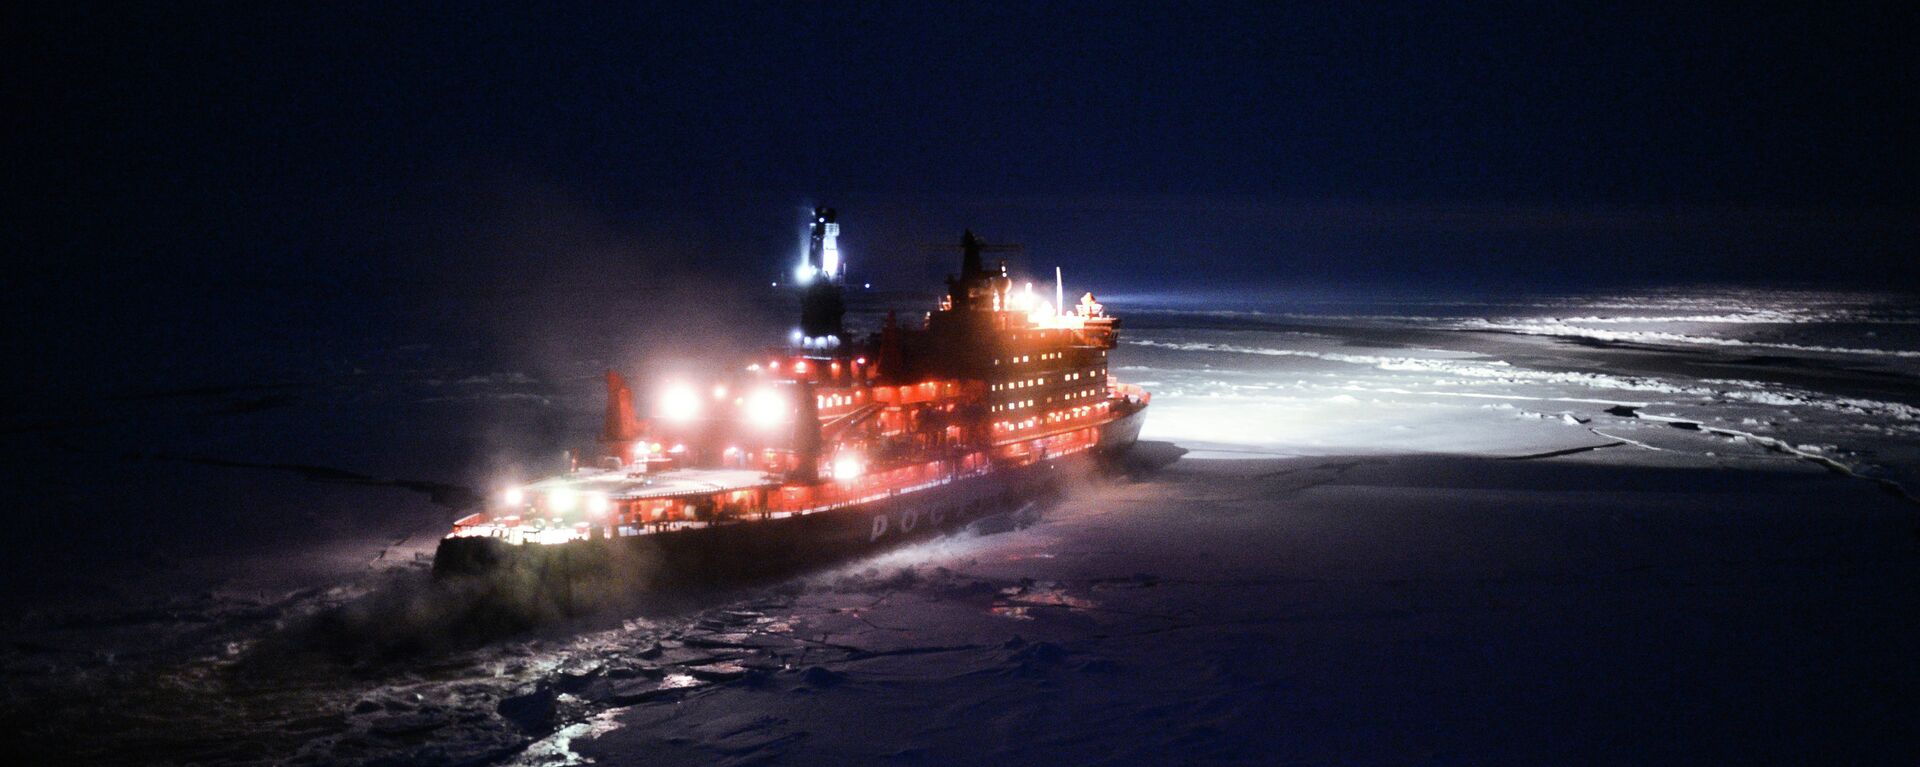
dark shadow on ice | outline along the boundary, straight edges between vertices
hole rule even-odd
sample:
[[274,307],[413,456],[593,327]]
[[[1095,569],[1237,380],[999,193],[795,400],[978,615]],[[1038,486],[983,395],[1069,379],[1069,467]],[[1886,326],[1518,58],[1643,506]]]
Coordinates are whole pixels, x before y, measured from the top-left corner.
[[1511,461],[1522,460],[1532,460],[1568,456],[1608,448],[1624,446],[1629,444],[1623,441],[1613,441],[1607,443],[1569,448],[1533,454],[1507,457],[1502,459]]
[[1159,441],[1140,441],[1124,454],[1113,460],[1107,467],[1108,474],[1134,479],[1144,478],[1174,463],[1190,451],[1171,442]]

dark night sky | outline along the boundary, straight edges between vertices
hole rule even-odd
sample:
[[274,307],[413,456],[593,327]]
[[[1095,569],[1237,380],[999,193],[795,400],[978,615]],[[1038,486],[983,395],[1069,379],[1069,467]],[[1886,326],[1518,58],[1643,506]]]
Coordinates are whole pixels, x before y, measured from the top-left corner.
[[30,353],[138,324],[177,328],[330,319],[343,330],[416,296],[570,280],[614,262],[666,277],[772,275],[793,250],[800,206],[823,201],[841,207],[855,264],[880,281],[917,288],[935,270],[912,246],[973,227],[1123,291],[1152,285],[1294,287],[1441,285],[1476,291],[1712,281],[1913,287],[1919,191],[1908,137],[1916,132],[1912,5],[1772,8],[1509,4],[1185,5],[1126,11],[1109,4],[951,8],[929,4],[793,5],[487,9],[452,3],[438,9],[268,3],[8,11],[9,249],[29,262],[11,278],[9,309]]

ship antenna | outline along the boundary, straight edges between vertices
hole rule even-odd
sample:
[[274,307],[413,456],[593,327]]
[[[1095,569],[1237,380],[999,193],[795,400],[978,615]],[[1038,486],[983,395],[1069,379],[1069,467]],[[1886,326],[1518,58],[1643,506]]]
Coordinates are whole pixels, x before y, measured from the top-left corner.
[[1064,315],[1063,284],[1063,280],[1061,267],[1056,265],[1056,299],[1054,303],[1057,315]]

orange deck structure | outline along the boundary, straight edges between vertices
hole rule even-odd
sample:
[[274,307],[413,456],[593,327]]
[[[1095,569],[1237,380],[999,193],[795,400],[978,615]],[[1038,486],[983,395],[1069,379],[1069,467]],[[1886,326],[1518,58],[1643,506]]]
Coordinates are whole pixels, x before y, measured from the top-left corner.
[[488,510],[458,520],[447,539],[483,538],[514,546],[645,536],[780,520],[900,500],[936,488],[1131,444],[1149,399],[1147,391],[1112,380],[1106,359],[1116,343],[1118,323],[1090,293],[1069,308],[1046,300],[1028,282],[1017,287],[1004,262],[991,269],[981,263],[986,246],[970,232],[961,238],[962,270],[948,279],[946,295],[911,328],[890,314],[880,330],[858,339],[842,327],[844,263],[837,256],[838,225],[832,210],[820,210],[809,225],[810,248],[798,273],[804,278],[799,342],[702,381],[670,381],[658,385],[649,417],[639,416],[634,391],[619,373],[607,373],[607,411],[600,441],[562,474],[506,490]]

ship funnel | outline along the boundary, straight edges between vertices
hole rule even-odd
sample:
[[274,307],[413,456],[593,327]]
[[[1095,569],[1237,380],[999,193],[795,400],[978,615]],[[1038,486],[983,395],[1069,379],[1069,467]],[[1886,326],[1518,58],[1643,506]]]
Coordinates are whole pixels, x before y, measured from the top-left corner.
[[607,370],[606,377],[608,396],[601,441],[607,443],[627,443],[640,439],[641,425],[635,413],[633,393],[624,378],[612,370]]

